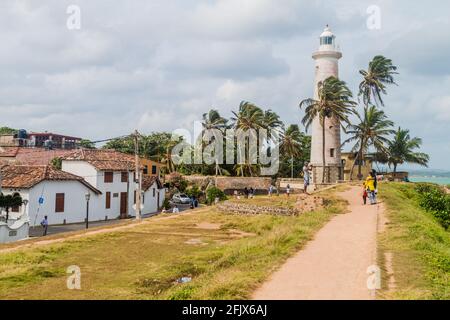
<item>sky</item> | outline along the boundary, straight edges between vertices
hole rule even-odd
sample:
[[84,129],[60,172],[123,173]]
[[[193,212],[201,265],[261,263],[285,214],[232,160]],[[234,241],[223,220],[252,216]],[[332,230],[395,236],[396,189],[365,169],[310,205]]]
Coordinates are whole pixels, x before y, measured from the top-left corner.
[[[314,63],[310,55],[319,47],[318,36],[329,23],[344,54],[340,62],[340,78],[348,83],[355,95],[361,78],[358,71],[367,68],[368,62],[378,53],[390,58],[399,67],[398,86],[389,86],[384,109],[397,126],[409,129],[412,135],[423,138],[423,151],[431,155],[430,168],[450,170],[450,79],[449,2],[438,0],[422,2],[399,0],[394,1],[336,0],[319,1],[281,0],[132,0],[125,1],[91,0],[0,0],[0,125],[36,131],[50,131],[97,140],[128,134],[136,128],[145,133],[183,129],[193,130],[193,122],[201,119],[202,114],[213,108],[228,118],[243,99],[277,112],[285,123],[300,123],[303,114],[298,107],[299,102],[313,95]],[[72,9],[71,5],[79,7],[79,17]]]

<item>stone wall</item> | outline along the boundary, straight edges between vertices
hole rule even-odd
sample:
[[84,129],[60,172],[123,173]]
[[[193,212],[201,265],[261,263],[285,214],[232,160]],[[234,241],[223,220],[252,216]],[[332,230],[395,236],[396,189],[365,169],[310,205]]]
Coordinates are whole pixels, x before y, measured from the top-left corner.
[[279,215],[283,215],[290,216],[297,215],[301,212],[295,208],[274,207],[270,206],[260,206],[243,203],[227,202],[222,203],[218,203],[217,207],[221,212],[226,213],[238,214],[249,215],[264,214]]
[[196,184],[201,186],[207,184],[208,180],[209,181],[216,185],[220,189],[224,191],[229,194],[233,194],[234,190],[242,191],[245,187],[249,188],[253,188],[260,193],[264,192],[266,193],[272,181],[271,177],[235,177],[217,176],[219,177],[211,176],[204,176],[193,175],[189,176],[183,176],[189,183]]

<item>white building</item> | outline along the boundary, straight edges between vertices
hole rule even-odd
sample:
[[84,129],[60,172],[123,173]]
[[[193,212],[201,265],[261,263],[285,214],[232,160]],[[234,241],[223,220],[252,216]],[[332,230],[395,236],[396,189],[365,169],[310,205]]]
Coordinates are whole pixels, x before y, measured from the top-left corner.
[[[62,170],[84,178],[90,184],[102,192],[99,198],[98,210],[110,219],[123,218],[130,216],[135,216],[135,191],[138,187],[134,182],[134,175],[135,165],[133,156],[122,153],[112,150],[93,150],[81,149],[62,157]],[[142,214],[156,213],[163,203],[165,195],[165,191],[162,186],[157,177],[144,177],[142,180]]]
[[[336,43],[335,35],[331,31],[328,25],[320,36],[320,45],[318,50],[312,56],[315,61],[315,86],[314,99],[318,100],[318,84],[331,76],[338,78],[339,74],[338,60],[343,57]],[[341,150],[341,135],[339,121],[333,118],[325,118],[325,168],[326,182],[334,183],[342,179]],[[323,152],[322,125],[318,117],[313,120],[312,127],[311,158],[311,163],[313,167],[313,184],[322,183],[323,169]]]
[[[105,219],[104,212],[98,209],[101,192],[90,184],[80,177],[63,171],[57,170],[50,166],[36,166],[6,165],[1,168],[2,183],[2,194],[9,194],[19,193],[23,200],[27,200],[27,206],[23,205],[12,209],[9,215],[9,224],[23,217],[29,216],[31,226],[39,225],[45,215],[48,217],[49,224],[61,224],[81,222],[85,221],[86,213],[86,202],[85,197],[86,193],[91,194],[90,209],[90,220],[94,221]],[[5,212],[2,212],[2,216],[5,217]]]

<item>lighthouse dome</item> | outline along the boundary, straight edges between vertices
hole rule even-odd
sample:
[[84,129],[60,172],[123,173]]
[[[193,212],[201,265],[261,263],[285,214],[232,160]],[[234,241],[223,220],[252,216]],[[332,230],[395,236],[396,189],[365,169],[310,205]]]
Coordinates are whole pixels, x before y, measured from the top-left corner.
[[325,48],[322,47],[326,46],[328,50],[330,49],[334,49],[335,43],[335,36],[331,30],[327,25],[326,27],[320,36],[320,44],[322,48],[321,49],[326,49]]

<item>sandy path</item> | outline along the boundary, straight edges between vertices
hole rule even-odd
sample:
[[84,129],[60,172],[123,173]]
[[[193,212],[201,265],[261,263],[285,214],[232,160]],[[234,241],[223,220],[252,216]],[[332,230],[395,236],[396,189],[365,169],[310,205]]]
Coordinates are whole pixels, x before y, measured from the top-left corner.
[[349,201],[349,213],[336,216],[316,234],[315,239],[309,242],[304,248],[292,257],[277,271],[254,293],[253,298],[263,300],[274,299],[300,300],[319,299],[353,299],[362,300],[374,298],[373,292],[367,288],[367,268],[375,264],[376,252],[377,216],[382,209],[382,205],[370,206],[362,206],[361,187],[353,187],[349,190],[338,194]]

